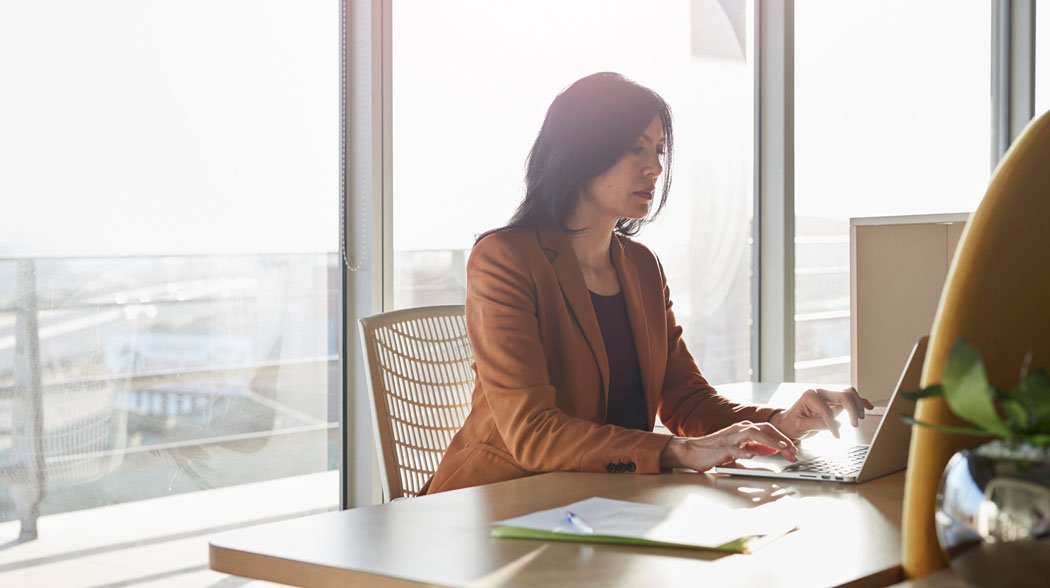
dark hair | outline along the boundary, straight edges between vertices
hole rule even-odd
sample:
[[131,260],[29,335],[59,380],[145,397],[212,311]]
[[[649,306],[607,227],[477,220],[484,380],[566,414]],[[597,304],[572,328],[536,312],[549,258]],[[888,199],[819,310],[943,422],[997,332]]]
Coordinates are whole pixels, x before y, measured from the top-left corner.
[[658,215],[665,205],[671,182],[672,139],[673,135],[670,107],[657,93],[616,73],[600,72],[580,79],[561,92],[552,103],[528,157],[526,172],[526,194],[506,228],[553,226],[569,231],[566,221],[575,209],[581,191],[587,182],[610,168],[632,147],[654,118],[658,116],[662,122],[665,142],[664,180],[657,208],[649,217],[640,219],[620,218],[614,230],[621,235],[633,235]]

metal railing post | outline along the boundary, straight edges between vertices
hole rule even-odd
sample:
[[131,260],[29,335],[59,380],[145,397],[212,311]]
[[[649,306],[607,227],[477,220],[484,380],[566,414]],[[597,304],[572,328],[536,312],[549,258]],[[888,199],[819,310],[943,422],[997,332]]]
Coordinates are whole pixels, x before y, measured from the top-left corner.
[[46,485],[43,408],[41,385],[40,353],[35,265],[34,260],[24,259],[17,262],[16,318],[14,363],[13,368],[15,391],[12,425],[12,445],[15,462],[12,491],[21,524],[20,541],[37,539],[37,521],[45,494]]

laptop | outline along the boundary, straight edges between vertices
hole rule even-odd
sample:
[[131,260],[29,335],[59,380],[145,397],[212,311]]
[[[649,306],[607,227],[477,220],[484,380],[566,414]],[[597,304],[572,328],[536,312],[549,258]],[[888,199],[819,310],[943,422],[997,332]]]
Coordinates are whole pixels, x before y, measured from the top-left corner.
[[777,478],[800,479],[849,483],[860,483],[905,469],[907,465],[911,433],[911,426],[902,422],[901,415],[913,416],[915,403],[905,398],[899,392],[919,389],[922,364],[924,360],[928,338],[924,337],[915,344],[870,444],[860,444],[817,453],[802,448],[799,453],[799,461],[793,463],[779,455],[742,460],[714,468],[714,473]]

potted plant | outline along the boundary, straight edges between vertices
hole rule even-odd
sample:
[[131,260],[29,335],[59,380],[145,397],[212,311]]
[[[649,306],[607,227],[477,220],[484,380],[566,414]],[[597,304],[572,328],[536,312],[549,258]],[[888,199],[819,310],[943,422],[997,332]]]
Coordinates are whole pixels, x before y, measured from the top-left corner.
[[1010,585],[1009,577],[1017,576],[1021,585],[1031,580],[1034,573],[1050,575],[1050,541],[1038,541],[1050,536],[1050,379],[1044,369],[1030,370],[1031,353],[1024,360],[1017,385],[1010,391],[998,390],[989,383],[979,349],[961,338],[949,352],[940,383],[905,395],[911,399],[943,397],[952,413],[973,426],[957,427],[928,423],[904,416],[906,422],[951,434],[960,434],[988,438],[986,442],[974,448],[956,453],[946,466],[937,498],[936,527],[941,549],[957,573],[975,584]]

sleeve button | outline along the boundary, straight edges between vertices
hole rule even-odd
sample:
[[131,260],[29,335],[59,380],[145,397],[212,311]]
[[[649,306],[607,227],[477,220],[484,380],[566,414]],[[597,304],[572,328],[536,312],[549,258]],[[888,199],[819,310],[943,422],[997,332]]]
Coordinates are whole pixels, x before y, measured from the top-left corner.
[[629,472],[635,472],[637,468],[635,462],[631,461],[626,464],[626,471]]
[[616,471],[619,473],[626,471],[627,467],[626,463],[621,462],[617,464],[616,465]]
[[615,464],[611,462],[606,465],[606,471],[610,473],[614,473],[617,471],[616,468],[616,464]]

